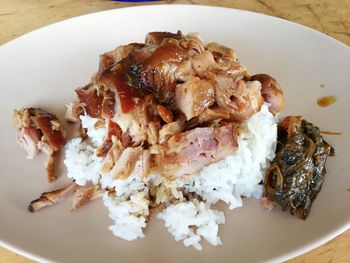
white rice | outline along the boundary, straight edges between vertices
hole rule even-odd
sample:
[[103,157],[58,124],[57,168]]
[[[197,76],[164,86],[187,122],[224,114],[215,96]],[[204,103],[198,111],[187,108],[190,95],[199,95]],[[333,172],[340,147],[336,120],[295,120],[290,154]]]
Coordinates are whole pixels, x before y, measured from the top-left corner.
[[108,130],[104,127],[101,127],[97,129],[95,128],[95,124],[100,120],[97,118],[92,118],[87,115],[81,115],[80,117],[82,125],[82,127],[87,129],[87,134],[89,138],[90,138],[93,145],[93,146],[97,147],[101,145],[103,143],[104,137],[107,131]]
[[218,224],[223,224],[225,221],[224,213],[219,211],[210,209],[210,205],[208,203],[200,202],[196,199],[193,200],[179,203],[175,205],[171,205],[158,214],[157,218],[164,220],[169,232],[173,235],[176,241],[183,240],[183,245],[188,246],[193,245],[197,250],[203,249],[199,243],[202,237],[211,244],[215,246],[222,243],[218,234]]
[[[259,185],[270,162],[274,157],[277,138],[277,120],[268,110],[268,105],[264,104],[261,110],[241,125],[238,137],[238,149],[234,154],[206,167],[186,180],[167,181],[162,175],[155,173],[150,175],[148,181],[143,181],[139,175],[140,162],[129,178],[125,180],[114,180],[109,173],[100,175],[101,158],[96,157],[95,150],[102,142],[106,129],[102,128],[96,130],[94,126],[97,120],[86,116],[81,117],[83,127],[88,128],[88,134],[92,141],[90,146],[79,138],[71,140],[66,146],[66,158],[65,163],[68,169],[68,177],[75,179],[78,184],[82,185],[89,181],[95,184],[100,183],[103,188],[107,187],[111,188],[115,187],[116,193],[113,197],[106,193],[103,198],[104,203],[109,211],[109,217],[115,222],[109,228],[115,235],[127,240],[131,240],[144,237],[142,229],[146,227],[146,218],[149,213],[148,206],[149,202],[148,192],[151,185],[158,187],[156,202],[168,205],[157,217],[163,220],[169,232],[178,240],[182,240],[185,246],[194,246],[197,250],[201,249],[200,241],[204,239],[213,245],[220,245],[221,241],[218,235],[218,225],[225,223],[224,213],[210,209],[211,205],[221,200],[228,204],[230,209],[242,206],[242,196],[260,198],[262,194],[262,186]],[[204,202],[200,202],[196,199],[186,200],[182,192],[183,188],[187,193],[195,193],[203,198]],[[177,200],[175,205],[169,203],[170,197]]]
[[100,171],[102,159],[95,155],[95,148],[82,141],[80,137],[69,140],[65,147],[66,148],[64,164],[66,165],[67,169],[67,174],[68,178],[73,178],[78,185],[85,185],[89,180],[94,184],[98,184],[100,176]]
[[130,196],[130,200],[127,200],[123,197],[111,197],[107,191],[103,197],[104,205],[108,208],[109,212],[109,217],[114,221],[114,225],[109,226],[109,228],[115,236],[117,236],[129,241],[139,238],[145,237],[141,229],[146,227],[146,218],[149,214],[149,200],[145,198],[145,192],[140,192]]

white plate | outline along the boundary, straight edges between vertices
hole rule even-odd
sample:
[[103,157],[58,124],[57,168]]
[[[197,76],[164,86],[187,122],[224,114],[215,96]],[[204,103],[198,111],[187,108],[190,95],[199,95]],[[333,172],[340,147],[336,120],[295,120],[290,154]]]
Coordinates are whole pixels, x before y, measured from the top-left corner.
[[[79,17],[51,25],[28,34],[4,45],[0,49],[1,100],[0,111],[1,124],[0,139],[1,144],[0,221],[0,244],[36,260],[75,262],[98,262],[107,261],[130,262],[208,262],[250,262],[288,259],[313,248],[334,237],[349,227],[350,219],[350,194],[346,189],[350,187],[349,144],[349,117],[350,49],[339,42],[313,30],[284,20],[250,12],[230,9],[196,6],[150,6],[107,11]],[[197,32],[208,41],[216,41],[234,48],[242,62],[249,68],[251,73],[268,73],[278,79],[285,92],[287,104],[286,114],[301,114],[325,130],[342,132],[341,136],[325,136],[336,149],[336,156],[327,163],[328,173],[323,189],[314,203],[309,217],[305,222],[277,209],[270,213],[261,208],[256,200],[246,200],[244,207],[226,212],[227,223],[219,229],[224,245],[218,247],[204,246],[204,250],[200,253],[173,240],[161,222],[153,217],[146,231],[146,238],[132,242],[123,241],[112,236],[107,227],[111,222],[101,202],[97,201],[76,212],[70,212],[70,201],[31,215],[26,209],[27,203],[44,191],[56,188],[65,184],[64,169],[58,182],[49,185],[46,181],[43,165],[45,157],[41,156],[35,161],[26,161],[24,152],[16,143],[15,134],[10,124],[12,109],[26,106],[37,106],[56,111],[62,118],[65,103],[75,100],[75,88],[88,82],[91,74],[96,72],[99,54],[112,49],[117,45],[130,42],[143,41],[145,34],[150,31],[175,31],[180,29],[184,32]],[[316,106],[316,99],[324,95],[337,95],[338,101],[327,109]]]

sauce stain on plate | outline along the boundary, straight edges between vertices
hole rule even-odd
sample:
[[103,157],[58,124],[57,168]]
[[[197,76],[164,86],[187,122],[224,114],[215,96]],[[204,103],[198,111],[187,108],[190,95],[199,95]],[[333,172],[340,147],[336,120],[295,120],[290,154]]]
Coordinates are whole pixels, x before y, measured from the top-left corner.
[[321,107],[325,107],[330,106],[330,105],[335,103],[337,101],[337,97],[335,96],[325,96],[317,99],[317,104]]

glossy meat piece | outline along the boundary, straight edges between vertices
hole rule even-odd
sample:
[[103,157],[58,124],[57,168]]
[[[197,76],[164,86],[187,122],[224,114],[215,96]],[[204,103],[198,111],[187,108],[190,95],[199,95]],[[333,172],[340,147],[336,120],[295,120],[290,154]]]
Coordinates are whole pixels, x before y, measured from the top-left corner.
[[215,94],[214,93],[214,86],[208,81],[201,79],[197,77],[190,77],[185,83],[177,85],[176,92],[176,100],[177,106],[180,111],[185,114],[186,120],[190,120],[192,118],[197,116],[205,111],[209,107],[214,103]]
[[179,40],[183,38],[181,31],[177,31],[177,33],[176,34],[169,32],[150,32],[146,35],[145,42],[148,45],[159,45],[164,41],[162,40],[166,39],[170,38]]
[[99,68],[99,72],[101,72],[116,63],[120,62],[120,61],[128,56],[132,50],[137,49],[141,49],[145,45],[141,43],[131,43],[127,45],[121,45],[117,47],[113,50],[105,53],[100,56]]
[[231,154],[237,149],[236,134],[235,126],[229,124],[224,126],[216,128],[210,127],[196,128],[192,130],[178,134],[176,134],[169,139],[165,145],[166,148],[160,158],[159,162],[162,173],[169,178],[175,178],[188,175],[192,175],[200,170],[205,166],[211,163],[218,161]]
[[173,115],[171,111],[164,106],[162,105],[157,105],[157,110],[159,115],[162,119],[164,122],[169,123],[173,121]]
[[62,148],[65,144],[66,143],[62,133],[60,129],[60,125],[58,120],[56,116],[47,112],[45,113],[41,112],[34,117],[39,129],[43,134],[42,140],[51,147],[52,151],[57,151]]
[[115,102],[116,104],[115,96],[115,92],[111,89],[101,85],[90,83],[84,87],[76,89],[76,92],[80,100],[84,105],[85,110],[90,117],[97,118],[103,117],[104,118],[113,118],[115,111]]
[[271,113],[275,115],[280,112],[285,108],[285,102],[283,92],[282,90],[275,79],[270,76],[266,74],[258,74],[251,76],[250,80],[254,81],[255,80],[259,81],[261,84],[261,93],[264,99],[264,101],[270,104],[269,109]]
[[175,77],[175,73],[178,64],[187,57],[186,51],[182,48],[176,44],[171,42],[165,42],[155,50],[152,54],[143,64],[139,74],[140,82],[140,86],[143,90],[147,90],[160,100],[160,102],[167,102],[174,96],[174,92],[176,85]]

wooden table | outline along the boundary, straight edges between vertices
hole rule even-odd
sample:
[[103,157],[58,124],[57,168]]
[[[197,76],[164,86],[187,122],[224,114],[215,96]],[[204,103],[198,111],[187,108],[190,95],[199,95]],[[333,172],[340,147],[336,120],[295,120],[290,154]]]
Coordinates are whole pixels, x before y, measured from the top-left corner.
[[[327,34],[350,46],[350,0],[281,0],[277,1],[273,0],[217,0],[213,1],[205,0],[170,0],[150,3],[148,4],[197,4],[221,6],[248,10],[276,16],[302,24]],[[109,1],[97,0],[28,0],[24,1],[20,0],[0,0],[0,45],[37,28],[62,20],[83,14],[104,10],[137,5],[146,3],[122,3]],[[350,229],[333,240],[315,249],[288,262],[298,263],[305,262],[350,262]],[[5,249],[0,247],[0,262],[34,262]]]

